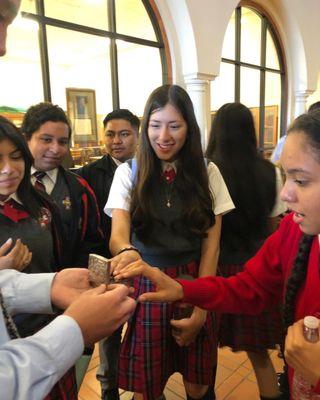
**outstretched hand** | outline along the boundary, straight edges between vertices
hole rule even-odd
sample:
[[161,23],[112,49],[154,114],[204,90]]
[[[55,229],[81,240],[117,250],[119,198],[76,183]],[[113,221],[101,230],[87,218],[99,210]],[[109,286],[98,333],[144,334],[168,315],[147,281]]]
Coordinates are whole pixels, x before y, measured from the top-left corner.
[[126,267],[128,265],[136,261],[142,261],[140,254],[136,251],[132,250],[130,251],[126,251],[121,253],[110,259],[110,271],[112,275],[116,269],[119,271]]
[[88,346],[92,345],[99,340],[110,335],[118,328],[126,322],[136,307],[136,302],[129,295],[131,290],[124,285],[111,285],[107,288],[105,284],[98,287],[87,291],[79,296],[68,308],[64,314],[74,319],[78,324],[81,330],[85,344]]
[[155,267],[152,267],[148,264],[141,260],[138,260],[128,265],[120,270],[116,268],[113,273],[116,281],[122,279],[131,278],[135,276],[142,275],[151,280],[156,288],[156,292],[150,292],[142,294],[138,299],[139,301],[144,302],[148,301],[171,302],[177,301],[183,299],[183,289],[181,285],[176,281]]
[[51,300],[54,305],[60,309],[64,309],[68,307],[72,302],[78,298],[80,294],[92,288],[89,281],[89,273],[88,269],[84,268],[68,268],[62,270],[55,275],[51,288]]

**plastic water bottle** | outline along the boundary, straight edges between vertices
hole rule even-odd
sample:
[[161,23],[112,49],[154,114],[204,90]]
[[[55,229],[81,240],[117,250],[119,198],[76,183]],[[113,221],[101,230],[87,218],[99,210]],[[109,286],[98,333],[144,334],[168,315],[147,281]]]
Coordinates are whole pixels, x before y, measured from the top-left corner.
[[[312,389],[311,384],[302,377],[299,373],[295,372],[293,381],[292,390],[292,394],[293,400],[320,400],[320,394],[316,394]],[[315,343],[319,341],[319,320],[315,317],[311,316],[305,316],[304,321],[303,333],[305,338],[308,342]]]

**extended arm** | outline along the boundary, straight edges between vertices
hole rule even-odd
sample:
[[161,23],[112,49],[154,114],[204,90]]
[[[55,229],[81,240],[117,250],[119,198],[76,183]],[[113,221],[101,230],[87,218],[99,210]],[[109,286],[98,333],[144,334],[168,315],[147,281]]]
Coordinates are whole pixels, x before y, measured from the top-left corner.
[[[53,386],[76,361],[81,356],[83,349],[83,341],[80,329],[76,322],[71,318],[64,316],[60,316],[53,321],[46,327],[31,337],[6,342],[0,346],[0,386],[6,393],[5,398],[8,400],[43,399]],[[4,328],[2,317],[0,321],[1,333],[2,338]]]
[[[84,344],[91,345],[102,338],[109,335],[126,321],[135,308],[135,301],[129,297],[129,289],[123,285],[115,285],[107,292],[105,285],[86,291],[76,298],[67,309],[64,315],[58,317],[47,326],[29,338],[10,340],[6,329],[5,322],[0,308],[0,386],[6,389],[6,400],[43,399],[60,377],[72,366],[82,353]],[[57,288],[51,291],[52,297],[61,305],[66,304],[66,298],[74,299],[75,289],[70,287],[71,277],[69,273],[65,276],[56,274],[57,281],[52,284]],[[8,285],[4,285],[3,289],[8,289]],[[51,279],[55,275],[51,274]]]

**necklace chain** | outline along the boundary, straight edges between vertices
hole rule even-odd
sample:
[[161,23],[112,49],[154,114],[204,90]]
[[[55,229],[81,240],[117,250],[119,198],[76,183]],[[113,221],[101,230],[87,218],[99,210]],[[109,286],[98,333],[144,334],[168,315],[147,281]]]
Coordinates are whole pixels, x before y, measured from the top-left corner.
[[171,206],[171,199],[173,191],[174,181],[173,181],[169,183],[166,183],[165,191],[166,201],[166,205],[169,209]]

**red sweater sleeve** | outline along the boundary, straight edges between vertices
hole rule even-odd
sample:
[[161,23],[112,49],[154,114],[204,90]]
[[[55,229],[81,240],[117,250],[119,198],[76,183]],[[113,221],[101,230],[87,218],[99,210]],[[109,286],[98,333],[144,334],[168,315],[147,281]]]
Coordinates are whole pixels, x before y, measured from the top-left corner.
[[318,394],[320,394],[320,379],[319,379],[316,386],[314,388],[313,386],[313,391]]
[[283,241],[287,235],[286,233],[287,229],[283,226],[267,239],[262,247],[255,256],[246,263],[244,271],[239,273],[235,276],[227,278],[219,277],[205,277],[197,279],[193,281],[179,280],[184,289],[184,297],[183,301],[198,306],[202,308],[221,312],[236,313],[258,314],[269,305],[279,303],[282,297],[284,277],[281,254]]

